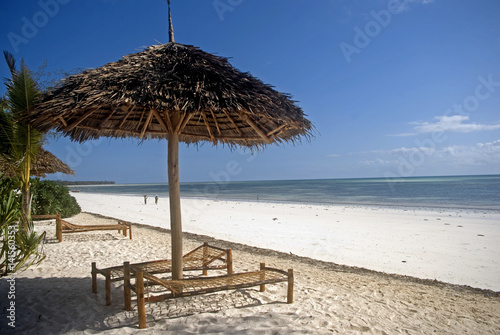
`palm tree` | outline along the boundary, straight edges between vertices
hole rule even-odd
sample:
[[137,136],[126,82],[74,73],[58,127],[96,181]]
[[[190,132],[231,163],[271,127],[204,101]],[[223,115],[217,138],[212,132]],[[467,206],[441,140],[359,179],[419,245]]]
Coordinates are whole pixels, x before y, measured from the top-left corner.
[[11,79],[6,81],[7,92],[5,97],[0,102],[0,154],[12,170],[20,177],[22,197],[22,206],[24,214],[28,219],[30,216],[31,206],[30,183],[31,165],[42,145],[44,134],[33,128],[24,121],[23,116],[27,115],[32,107],[40,97],[41,93],[35,80],[22,59],[19,71],[17,70],[14,58],[9,52],[4,51],[4,55],[11,74]]

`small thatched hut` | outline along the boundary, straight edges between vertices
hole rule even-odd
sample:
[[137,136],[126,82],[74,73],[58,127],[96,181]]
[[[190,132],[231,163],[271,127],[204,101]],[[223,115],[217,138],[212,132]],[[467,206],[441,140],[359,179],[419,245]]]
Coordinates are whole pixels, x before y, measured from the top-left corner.
[[[74,175],[74,171],[66,164],[61,161],[54,155],[48,151],[42,148],[41,147],[35,159],[32,163],[31,170],[31,175],[38,177],[46,177],[46,174],[51,174],[59,172],[66,174]],[[0,156],[0,170],[2,174],[6,176],[11,177],[16,175],[15,167],[9,164]]]

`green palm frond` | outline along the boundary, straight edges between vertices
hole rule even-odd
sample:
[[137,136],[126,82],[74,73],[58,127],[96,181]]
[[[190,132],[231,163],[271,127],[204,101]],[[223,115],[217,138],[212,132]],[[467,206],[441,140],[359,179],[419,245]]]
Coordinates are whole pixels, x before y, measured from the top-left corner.
[[18,254],[17,256],[18,260],[14,272],[24,267],[29,267],[33,265],[39,264],[46,256],[43,251],[44,242],[46,233],[38,234],[33,230],[33,225],[31,224],[27,230],[21,229],[17,232],[16,237],[16,244],[18,248]]
[[8,52],[4,52],[4,56],[11,73],[11,78],[6,82],[7,92],[6,97],[3,101],[0,116],[2,123],[0,130],[0,152],[5,160],[16,170],[19,171],[22,180],[27,184],[30,176],[29,167],[40,149],[44,139],[44,135],[26,123],[24,119],[42,95],[34,78],[22,59],[20,69],[16,69],[16,64],[13,56]]
[[13,56],[8,52],[4,51],[4,56],[11,73],[11,78],[5,82],[7,90],[5,98],[6,103],[2,103],[2,121],[5,121],[6,126],[1,130],[0,139],[3,152],[7,153],[2,155],[3,160],[8,163],[8,169],[13,171],[20,177],[22,185],[23,203],[23,207],[26,217],[30,217],[30,206],[31,200],[29,190],[29,184],[31,172],[31,166],[43,143],[43,134],[30,126],[26,121],[31,110],[41,96],[41,92],[32,74],[22,59],[19,71],[18,70]]
[[11,74],[14,74],[16,70],[15,59],[11,53],[7,51],[4,51],[4,57],[10,70]]
[[37,84],[33,78],[32,74],[26,66],[23,60],[21,62],[21,67],[19,71],[14,71],[10,80],[6,82],[7,90],[7,99],[9,106],[14,118],[17,120],[26,115],[37,101],[41,95],[40,91]]
[[7,108],[5,100],[0,101],[0,155],[3,157],[8,156],[12,153],[13,139],[13,132],[14,122],[12,119],[11,115],[7,112]]

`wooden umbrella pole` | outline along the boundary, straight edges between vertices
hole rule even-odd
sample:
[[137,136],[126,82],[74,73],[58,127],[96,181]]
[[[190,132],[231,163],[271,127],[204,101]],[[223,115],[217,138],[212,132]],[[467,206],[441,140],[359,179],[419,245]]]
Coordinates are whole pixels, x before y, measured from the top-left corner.
[[171,16],[170,1],[171,0],[167,0],[168,7],[169,25],[169,42],[175,43],[173,28],[172,20]]
[[183,279],[182,248],[182,227],[181,214],[180,195],[179,172],[179,155],[178,134],[170,134],[168,140],[168,176],[170,208],[171,228],[172,261],[172,279]]

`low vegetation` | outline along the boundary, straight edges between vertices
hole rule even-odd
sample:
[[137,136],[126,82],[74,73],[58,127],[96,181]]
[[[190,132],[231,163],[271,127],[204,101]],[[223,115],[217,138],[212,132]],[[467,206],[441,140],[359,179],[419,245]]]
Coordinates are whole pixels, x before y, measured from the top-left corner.
[[4,276],[35,264],[39,264],[45,257],[43,250],[43,243],[45,239],[45,232],[39,235],[34,231],[33,222],[26,217],[23,211],[21,197],[19,193],[20,183],[12,179],[0,179],[0,244],[1,248],[0,255],[0,276]]
[[33,194],[32,205],[32,215],[39,215],[56,214],[60,213],[63,218],[73,216],[81,212],[81,209],[74,197],[70,195],[67,187],[52,181],[36,179],[32,179],[31,190]]

